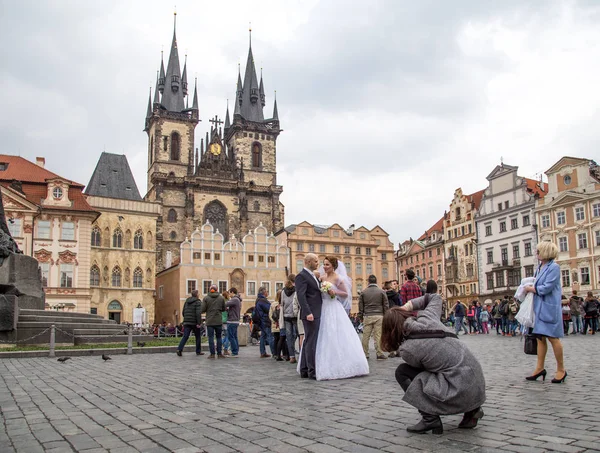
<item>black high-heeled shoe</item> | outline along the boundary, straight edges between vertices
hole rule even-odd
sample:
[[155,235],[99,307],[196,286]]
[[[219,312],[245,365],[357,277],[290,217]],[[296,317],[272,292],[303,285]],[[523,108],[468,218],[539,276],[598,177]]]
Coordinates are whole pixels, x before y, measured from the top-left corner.
[[542,371],[536,374],[531,376],[527,376],[525,379],[529,381],[536,381],[541,375],[544,382],[547,374],[547,372],[544,368]]
[[553,383],[564,383],[565,380],[567,376],[567,373],[565,369],[565,372],[562,378],[560,379],[553,378],[551,381]]

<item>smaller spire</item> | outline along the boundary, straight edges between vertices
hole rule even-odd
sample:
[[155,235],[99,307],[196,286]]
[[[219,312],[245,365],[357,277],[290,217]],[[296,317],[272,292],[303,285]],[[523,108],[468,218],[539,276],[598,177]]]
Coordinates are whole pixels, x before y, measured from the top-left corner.
[[197,78],[195,78],[195,85],[194,90],[193,101],[192,110],[198,111],[198,107],[197,90]]
[[236,94],[236,98],[234,104],[234,119],[236,115],[241,115],[241,103],[242,99],[240,89],[241,83],[242,82],[238,81],[238,88]]
[[160,82],[159,73],[157,70],[157,79],[154,96],[153,103],[154,104],[160,104],[160,97],[159,92],[163,92],[161,91],[160,90]]
[[261,76],[259,90],[259,94],[262,106],[264,107],[265,105],[265,93],[264,89],[262,71],[262,66],[261,69]]
[[195,159],[195,167],[197,167],[199,162],[198,148],[196,146]]
[[[205,140],[206,146],[206,150],[208,150],[208,146],[210,143],[209,138],[209,134],[210,133],[206,132],[206,136]],[[212,132],[212,125],[211,127],[211,134]]]
[[187,72],[187,55],[186,53],[185,58],[184,67],[182,75],[182,83],[183,95],[186,96],[188,95],[188,91]]
[[152,89],[153,88],[149,87],[149,97],[147,111],[147,115],[146,117],[147,119],[151,117],[152,115]]
[[276,95],[276,91],[275,89],[274,99],[275,97],[274,102],[273,119],[273,120],[278,121],[279,121],[277,104]]
[[238,63],[238,78],[236,91],[237,95],[237,101],[241,106],[242,100],[243,90],[243,86],[241,78],[241,72],[240,63]]
[[201,142],[200,151],[201,156],[205,155],[204,154],[204,140],[205,139],[201,138]]
[[230,116],[228,106],[228,99],[227,101],[226,117],[225,119],[224,128],[226,131],[229,127],[230,129]]
[[158,78],[158,90],[159,88],[161,94],[163,94],[165,82],[165,72],[164,63],[163,52],[161,49],[161,61],[160,74]]

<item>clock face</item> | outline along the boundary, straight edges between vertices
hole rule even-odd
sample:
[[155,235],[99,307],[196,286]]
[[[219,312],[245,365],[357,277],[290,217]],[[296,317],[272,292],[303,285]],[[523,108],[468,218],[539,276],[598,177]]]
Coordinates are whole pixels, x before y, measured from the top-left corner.
[[209,150],[213,155],[218,156],[221,152],[221,147],[218,143],[214,143],[210,145]]

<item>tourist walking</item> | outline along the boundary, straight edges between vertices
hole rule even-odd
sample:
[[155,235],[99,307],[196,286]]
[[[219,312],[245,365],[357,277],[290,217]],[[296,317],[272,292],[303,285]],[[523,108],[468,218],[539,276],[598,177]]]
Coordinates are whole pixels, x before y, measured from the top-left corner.
[[[271,305],[270,301],[268,299],[268,291],[265,286],[261,286],[258,291],[258,294],[255,306],[256,311],[260,320],[259,323],[261,332],[259,340],[259,346],[261,358],[267,358],[274,354],[275,354],[275,348],[274,341],[271,329],[272,325],[269,314]],[[266,344],[270,346],[271,355],[266,353]]]
[[464,335],[468,335],[469,333],[464,323],[464,319],[466,314],[466,308],[464,304],[459,300],[458,300],[453,309],[455,318],[455,331],[457,336],[462,328],[464,331]]
[[560,266],[554,261],[558,254],[558,247],[553,243],[546,240],[537,244],[537,256],[540,261],[537,271],[535,284],[527,287],[524,291],[534,294],[533,301],[535,320],[533,331],[537,338],[537,363],[533,374],[525,378],[529,380],[537,380],[541,375],[544,381],[546,376],[545,361],[548,346],[547,340],[552,346],[557,365],[555,376],[551,383],[563,383],[568,374],[564,366],[563,347],[560,339],[564,334],[562,322],[561,299],[562,288],[561,287]]
[[[207,332],[210,354],[207,358],[214,359],[216,353],[218,358],[225,358],[222,352],[222,313],[226,310],[224,297],[218,292],[218,287],[215,285],[211,285],[209,289],[209,293],[203,298],[201,311],[206,314],[206,320]],[[216,335],[216,352],[215,350],[215,334]]]
[[238,357],[239,352],[238,329],[240,321],[241,303],[241,297],[236,287],[233,287],[228,290],[232,297],[226,302],[227,316],[227,333],[231,347],[231,357]]
[[368,280],[368,286],[361,293],[359,297],[359,313],[363,319],[363,327],[362,345],[365,356],[369,359],[369,344],[371,336],[373,336],[378,360],[387,359],[381,348],[381,332],[383,316],[389,308],[388,303],[388,299],[385,292],[377,286],[377,279],[375,275],[369,275]]
[[583,326],[583,320],[585,313],[582,306],[583,304],[583,299],[577,295],[577,290],[573,290],[572,295],[569,300],[570,308],[571,319],[573,326],[572,334],[580,333],[584,333]]
[[198,298],[198,290],[193,290],[190,297],[186,300],[182,311],[184,320],[183,323],[184,330],[183,331],[183,336],[179,344],[177,351],[177,355],[181,357],[182,356],[182,352],[187,342],[192,331],[194,331],[196,343],[196,355],[205,355],[201,351],[201,326],[202,322],[201,313],[201,302]]
[[585,313],[584,326],[584,334],[588,333],[588,328],[591,328],[591,334],[594,335],[598,329],[598,320],[600,308],[600,304],[597,298],[593,294],[592,292],[588,292],[585,301],[583,305]]
[[[400,355],[404,361],[396,370],[396,380],[405,392],[403,400],[417,408],[423,419],[414,426],[407,427],[407,431],[415,433],[424,433],[432,430],[434,434],[443,434],[443,426],[440,415],[464,414],[458,428],[474,428],[483,414],[481,407],[486,399],[484,375],[480,364],[464,343],[458,340],[457,336],[446,329],[440,320],[442,308],[442,298],[437,292],[437,284],[432,280],[428,280],[425,296],[413,300],[403,306],[390,309],[384,317],[382,343],[384,350],[391,351],[399,350]],[[418,310],[416,318],[411,313]]]
[[295,280],[295,274],[289,274],[281,295],[281,301],[284,323],[288,353],[290,358],[290,363],[296,363],[295,344],[298,333],[298,314],[294,307],[294,303],[296,296],[296,292],[294,284]]

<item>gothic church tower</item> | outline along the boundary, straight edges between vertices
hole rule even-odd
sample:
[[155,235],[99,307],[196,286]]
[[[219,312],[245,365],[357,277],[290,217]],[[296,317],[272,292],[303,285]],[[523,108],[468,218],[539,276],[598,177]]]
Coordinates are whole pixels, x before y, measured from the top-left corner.
[[276,141],[280,131],[276,100],[272,118],[264,119],[265,95],[262,75],[259,83],[250,44],[243,84],[239,71],[233,122],[227,108],[224,125],[216,116],[209,121],[212,125],[200,142],[199,149],[195,144],[194,135],[199,119],[197,88],[195,84],[192,108],[188,108],[187,61],[181,74],[175,28],[166,71],[162,59],[153,98],[149,99],[144,131],[148,132],[148,183],[147,200],[161,202],[162,213],[157,222],[157,271],[173,265],[179,253],[180,244],[196,229],[209,222],[225,240],[239,239],[262,223],[272,233],[284,227],[284,208],[279,199],[283,188],[276,183]]

